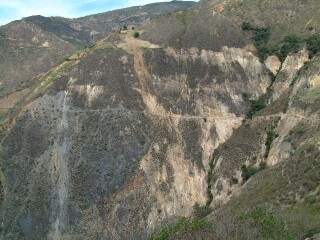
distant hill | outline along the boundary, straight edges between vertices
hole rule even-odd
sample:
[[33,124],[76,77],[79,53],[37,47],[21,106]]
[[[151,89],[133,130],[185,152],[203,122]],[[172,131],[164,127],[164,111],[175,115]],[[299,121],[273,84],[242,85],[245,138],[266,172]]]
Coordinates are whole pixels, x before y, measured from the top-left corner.
[[139,6],[122,9],[88,16],[76,19],[69,19],[57,17],[46,18],[41,16],[34,16],[23,19],[24,21],[33,23],[41,28],[42,30],[53,33],[63,39],[72,43],[76,42],[88,44],[92,43],[113,31],[115,31],[124,26],[136,26],[140,25],[145,21],[159,16],[168,14],[173,12],[190,8],[196,4],[194,1],[173,1],[171,2],[167,2],[150,4],[143,6]]
[[180,2],[169,2],[150,4],[144,6],[132,7],[89,16],[76,19],[71,19],[55,17],[31,16],[18,21],[14,21],[10,23],[0,27],[0,69],[1,73],[0,86],[0,97],[5,96],[13,90],[18,90],[32,84],[31,79],[45,72],[62,61],[68,56],[80,49],[90,45],[99,39],[118,29],[124,25],[137,26],[150,19],[176,11],[186,9],[195,6],[196,2],[186,1]]

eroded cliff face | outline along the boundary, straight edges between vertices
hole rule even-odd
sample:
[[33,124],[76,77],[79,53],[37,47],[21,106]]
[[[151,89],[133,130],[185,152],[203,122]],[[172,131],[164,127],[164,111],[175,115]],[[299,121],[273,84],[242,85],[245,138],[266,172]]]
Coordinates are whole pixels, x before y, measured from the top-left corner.
[[[317,193],[318,189],[316,173],[319,169],[319,111],[318,99],[319,95],[319,70],[316,66],[319,62],[319,57],[310,60],[305,50],[287,57],[277,75],[269,91],[270,99],[266,108],[244,122],[233,134],[229,139],[216,150],[212,160],[212,167],[211,192],[213,196],[212,206],[217,206],[227,203],[234,196],[240,196],[229,204],[239,204],[245,209],[254,207],[266,202],[274,208],[280,207],[284,208],[296,204],[303,203],[307,197]],[[257,168],[261,168],[262,164],[266,164],[267,169],[251,179],[244,179],[243,165]]]
[[43,81],[30,97],[29,101],[9,128],[3,141],[2,162],[2,183],[4,191],[1,216],[4,230],[1,235],[6,239],[65,239],[145,239],[148,233],[165,222],[177,217],[190,215],[195,203],[205,204],[207,200],[207,174],[214,149],[226,141],[241,124],[249,108],[248,96],[256,98],[265,93],[271,82],[265,66],[251,53],[239,48],[224,47],[219,51],[202,50],[195,48],[176,50],[169,47],[162,47],[145,41],[132,38],[129,32],[103,39],[90,50],[77,54],[45,76]]

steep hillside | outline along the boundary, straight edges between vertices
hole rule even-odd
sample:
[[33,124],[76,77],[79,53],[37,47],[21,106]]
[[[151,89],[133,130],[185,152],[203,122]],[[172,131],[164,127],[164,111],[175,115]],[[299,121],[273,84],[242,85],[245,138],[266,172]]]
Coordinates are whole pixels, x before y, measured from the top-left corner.
[[[72,54],[76,42],[91,42],[127,20],[119,10],[108,16],[109,20],[116,18],[116,23],[99,28],[105,15],[75,20],[35,17],[7,25],[4,29],[16,29],[13,36],[11,30],[0,35],[2,49],[17,51],[15,42],[23,42],[22,51],[25,47],[49,51],[51,44],[62,45],[65,54],[71,53],[48,71],[43,70],[48,66],[39,63],[39,74],[30,84],[16,89],[10,73],[4,91],[12,91],[0,104],[11,104],[12,108],[5,116],[2,125],[0,188],[1,239],[202,239],[306,239],[320,234],[320,127],[319,116],[320,104],[320,35],[316,25],[308,26],[320,22],[316,14],[319,4],[313,0],[301,1],[283,1],[221,0],[215,1],[201,1],[198,8],[178,11],[146,22],[134,30],[115,31],[89,47]],[[140,17],[147,16],[141,8],[133,8]],[[18,67],[29,69],[31,64],[38,64],[33,60]],[[8,54],[2,50],[7,58],[21,56]],[[133,16],[130,21],[140,21]]]
[[216,51],[220,51],[223,46],[243,48],[249,41],[237,26],[236,26],[227,18],[219,14],[213,14],[211,10],[207,9],[195,9],[191,10],[186,10],[173,13],[168,16],[164,16],[149,22],[143,28],[142,38],[165,46],[170,46],[176,48],[188,49],[194,47],[196,48]]
[[320,6],[320,2],[316,0],[284,0],[280,1],[274,0],[259,1],[251,0],[230,0],[216,1],[210,1],[212,8],[216,11],[228,17],[236,24],[240,25],[244,22],[248,22],[261,27],[271,27],[271,43],[275,44],[281,41],[286,34],[296,34],[301,36],[305,36],[320,32],[319,26],[320,18],[319,12]]
[[[0,68],[1,73],[0,86],[0,97],[5,99],[0,100],[0,108],[6,110],[10,108],[30,91],[30,87],[34,85],[33,79],[46,72],[53,67],[65,60],[65,58],[78,50],[92,44],[99,39],[118,29],[124,25],[136,26],[149,19],[193,6],[195,2],[170,2],[151,4],[140,7],[135,7],[98,14],[77,19],[54,18],[50,18],[39,16],[34,16],[22,19],[0,27],[0,55],[1,59]],[[17,98],[17,91],[19,93]]]
[[240,126],[249,106],[248,100],[242,98],[244,91],[252,96],[264,94],[270,83],[269,73],[254,55],[242,49],[223,47],[220,52],[192,49],[181,52],[169,47],[164,48],[146,41],[133,38],[131,31],[118,34],[114,34],[100,42],[90,49],[75,55],[42,78],[42,82],[29,98],[29,102],[8,129],[2,142],[3,186],[2,219],[4,226],[3,237],[7,239],[40,238],[59,239],[63,237],[70,239],[91,239],[95,237],[118,239],[143,239],[156,227],[171,219],[191,214],[193,205],[197,202],[204,204],[207,199],[206,173],[209,168],[209,161],[214,148],[228,139],[236,127]]

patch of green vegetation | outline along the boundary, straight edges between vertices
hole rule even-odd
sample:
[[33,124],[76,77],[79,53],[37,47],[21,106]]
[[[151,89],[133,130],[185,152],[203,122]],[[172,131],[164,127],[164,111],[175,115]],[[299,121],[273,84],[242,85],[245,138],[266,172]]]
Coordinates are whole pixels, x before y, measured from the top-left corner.
[[291,226],[290,230],[294,236],[298,236],[297,239],[305,239],[311,237],[315,234],[320,233],[320,202],[318,201],[312,204],[306,203],[302,203],[286,209],[281,214],[281,218],[285,221],[289,222]]
[[212,225],[208,222],[206,220],[194,218],[195,219],[186,218],[182,217],[177,223],[167,225],[163,227],[158,231],[152,234],[147,238],[150,240],[169,240],[174,239],[179,236],[190,233],[198,231],[205,229],[212,229]]
[[47,80],[42,84],[41,85],[40,91],[41,90],[42,90],[49,86],[55,79],[59,77],[61,73],[62,73],[72,65],[72,63],[70,62],[66,62],[68,63],[64,63],[61,67],[60,66],[57,70],[53,71],[51,75],[47,77]]
[[135,31],[133,34],[134,39],[135,38],[139,38],[140,34],[139,32]]
[[[320,182],[319,169],[320,169],[319,154],[318,148],[314,145],[305,144],[296,149],[294,155],[288,160],[278,164],[271,168],[269,168],[259,174],[259,178],[252,179],[248,184],[251,184],[238,196],[234,196],[227,205],[227,209],[234,209],[234,216],[242,216],[251,209],[256,206],[272,206],[274,210],[274,216],[279,220],[287,224],[288,230],[296,237],[293,239],[304,239],[320,232],[320,192],[317,188]],[[305,200],[300,203],[300,200],[296,201],[297,197]],[[258,239],[265,239],[263,238],[255,238]]]
[[269,154],[271,147],[272,144],[274,140],[275,139],[279,136],[272,130],[270,131],[268,131],[267,134],[267,138],[265,143],[266,149],[264,157],[267,158]]
[[266,164],[265,162],[261,162],[261,165],[260,163],[259,167],[252,166],[242,165],[241,169],[242,171],[242,177],[244,182],[248,180],[251,177],[260,171],[266,168]]
[[251,107],[248,113],[248,117],[251,118],[258,112],[265,108],[266,108],[268,99],[269,99],[272,94],[272,86],[270,86],[265,94],[261,95],[257,100],[250,100],[251,103]]
[[245,31],[253,31],[254,35],[253,39],[258,52],[258,55],[261,61],[264,61],[272,52],[277,51],[277,48],[271,47],[267,45],[270,39],[271,35],[270,28],[256,27],[247,22],[243,22],[242,25],[242,29]]
[[242,25],[242,29],[245,31],[251,31],[255,29],[256,28],[252,25],[251,24],[250,22],[243,22]]
[[299,51],[302,47],[301,46],[301,42],[302,42],[301,38],[294,34],[291,34],[286,36],[285,35],[282,46],[281,45],[280,49],[277,54],[281,62],[282,62],[285,60],[289,53],[295,53]]
[[213,199],[213,195],[211,191],[212,185],[213,174],[215,166],[217,161],[216,157],[217,153],[215,152],[211,159],[209,167],[209,169],[207,177],[207,182],[208,186],[207,189],[207,193],[208,197],[206,205],[209,207]]
[[296,239],[295,237],[289,229],[289,225],[286,222],[278,220],[273,212],[268,211],[266,208],[262,207],[257,207],[251,212],[247,214],[243,217],[243,220],[247,221],[252,227],[257,229],[260,236],[259,240],[260,239],[287,240]]
[[318,53],[320,52],[320,34],[316,34],[312,36],[311,36],[306,40],[307,46],[307,48],[309,51],[310,56],[312,57]]
[[242,22],[242,29],[245,31],[252,31],[254,34],[253,39],[255,43],[257,49],[257,53],[261,61],[264,61],[268,56],[272,54],[276,54],[279,58],[282,63],[289,54],[298,52],[304,45],[306,43],[308,49],[311,57],[317,54],[320,50],[320,34],[316,34],[306,39],[304,39],[295,34],[291,34],[285,35],[282,41],[274,45],[270,45],[269,42],[271,35],[270,28],[256,27],[247,22]]

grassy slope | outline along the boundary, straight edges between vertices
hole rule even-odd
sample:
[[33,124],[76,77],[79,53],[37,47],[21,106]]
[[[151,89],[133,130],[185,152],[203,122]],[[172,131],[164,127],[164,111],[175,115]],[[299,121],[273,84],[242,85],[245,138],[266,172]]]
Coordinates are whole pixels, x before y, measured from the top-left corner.
[[304,36],[320,32],[319,21],[320,23],[320,13],[319,15],[320,3],[318,0],[299,0],[295,1],[291,0],[238,0],[236,1],[231,1],[222,8],[218,5],[215,6],[216,9],[222,11],[222,13],[230,18],[234,22],[240,25],[243,21],[249,22],[257,26],[271,27],[272,36],[271,37],[271,42],[276,43],[282,40],[284,35],[292,33]]

